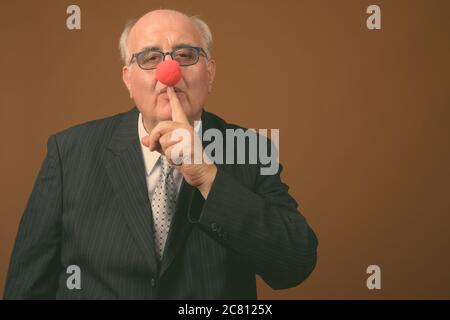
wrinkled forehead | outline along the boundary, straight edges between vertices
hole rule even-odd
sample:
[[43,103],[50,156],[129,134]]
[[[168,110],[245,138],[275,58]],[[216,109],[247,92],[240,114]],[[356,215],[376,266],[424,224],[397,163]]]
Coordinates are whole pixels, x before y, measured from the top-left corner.
[[198,30],[188,17],[180,16],[162,16],[150,17],[152,16],[140,19],[133,28],[130,33],[128,44],[131,53],[137,52],[145,48],[150,47],[160,48],[162,50],[173,50],[174,47],[181,45],[202,46],[202,42],[200,34]]

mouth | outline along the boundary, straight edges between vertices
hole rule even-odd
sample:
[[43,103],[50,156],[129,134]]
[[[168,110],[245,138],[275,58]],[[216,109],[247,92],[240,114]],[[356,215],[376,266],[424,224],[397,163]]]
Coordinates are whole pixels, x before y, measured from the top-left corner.
[[[167,87],[164,87],[164,88],[160,90],[159,94],[163,94],[167,92]],[[178,93],[182,93],[184,92],[180,89],[176,87],[174,87],[175,92]]]

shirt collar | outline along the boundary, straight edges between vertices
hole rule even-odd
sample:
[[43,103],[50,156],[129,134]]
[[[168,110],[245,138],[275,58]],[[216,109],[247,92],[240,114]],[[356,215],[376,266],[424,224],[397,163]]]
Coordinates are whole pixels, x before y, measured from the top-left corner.
[[[141,113],[139,113],[138,122],[138,127],[139,139],[141,148],[143,155],[146,172],[147,176],[149,176],[160,156],[160,153],[156,151],[150,151],[150,149],[142,144],[142,138],[150,134],[145,129],[143,122],[143,118]],[[196,121],[195,123],[194,130],[198,135],[201,127],[201,121]]]

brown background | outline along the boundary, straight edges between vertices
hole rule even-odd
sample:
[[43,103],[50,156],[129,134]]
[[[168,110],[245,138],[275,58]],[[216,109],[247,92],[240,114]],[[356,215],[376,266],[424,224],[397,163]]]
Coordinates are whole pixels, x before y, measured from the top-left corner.
[[[276,292],[258,280],[259,298],[309,299],[392,298],[450,298],[450,272],[449,125],[450,1],[432,1],[255,1],[24,1],[2,0],[0,6],[1,75],[0,86],[0,175],[0,289],[2,293],[9,260],[19,221],[46,151],[46,142],[49,135],[75,124],[125,111],[133,107],[121,79],[121,66],[117,45],[124,22],[158,7],[179,9],[202,17],[210,24],[215,40],[214,55],[218,65],[216,83],[206,109],[249,128],[280,128],[280,160],[285,166],[284,178],[305,215],[319,237],[319,261],[315,272],[298,288]],[[382,11],[382,31],[371,31],[366,28],[366,7],[371,4],[379,4]],[[66,28],[66,8],[73,2],[81,6],[82,30],[70,31]],[[366,267],[371,264],[380,265],[382,272],[382,289],[370,291],[366,286]]]

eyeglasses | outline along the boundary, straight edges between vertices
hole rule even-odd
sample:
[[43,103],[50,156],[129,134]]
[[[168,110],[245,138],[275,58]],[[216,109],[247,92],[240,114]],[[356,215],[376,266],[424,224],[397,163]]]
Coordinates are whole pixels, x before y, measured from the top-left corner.
[[147,70],[151,70],[157,68],[158,64],[165,60],[166,55],[170,55],[172,59],[178,62],[180,66],[189,66],[193,65],[197,63],[201,55],[207,58],[207,55],[203,48],[199,47],[193,47],[187,46],[178,49],[174,51],[165,53],[161,51],[153,49],[146,49],[137,53],[134,53],[131,58],[129,64],[132,64],[135,60],[141,69]]

